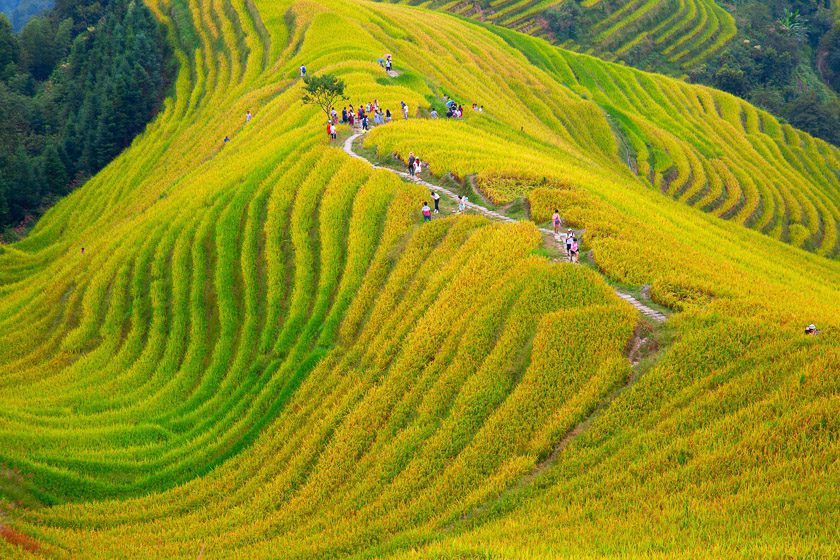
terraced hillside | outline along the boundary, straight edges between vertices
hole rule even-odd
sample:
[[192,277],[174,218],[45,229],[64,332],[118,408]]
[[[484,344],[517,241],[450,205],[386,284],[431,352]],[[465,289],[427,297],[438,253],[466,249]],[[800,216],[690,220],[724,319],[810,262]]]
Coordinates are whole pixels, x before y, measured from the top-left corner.
[[[840,275],[836,230],[839,152],[726,95],[554,49],[540,40],[484,27],[442,14],[358,0],[207,2],[174,0],[150,5],[169,26],[181,65],[175,92],[154,124],[106,169],[47,213],[29,237],[0,254],[0,558],[544,557],[601,555],[836,556]],[[304,62],[311,71],[340,74],[354,104],[374,98],[393,111],[405,100],[412,117],[377,128],[357,147],[390,162],[414,149],[428,163],[427,174],[496,182],[527,198],[534,221],[543,223],[557,207],[566,222],[582,229],[596,268],[551,262],[534,223],[497,224],[479,216],[457,215],[422,223],[418,209],[429,193],[328,146],[318,109],[302,105],[297,68]],[[634,366],[627,352],[651,328],[604,280],[650,287],[651,298],[676,312],[656,334],[660,353]],[[738,210],[725,220],[652,190],[647,180],[673,194],[703,171],[723,182],[717,197]],[[419,118],[445,93],[486,106],[458,121]],[[384,51],[393,53],[399,77],[387,78],[375,61]],[[792,235],[796,208],[807,218],[804,241]],[[745,217],[756,215],[782,226],[766,229]],[[800,332],[811,321],[823,331],[814,338]]]
[[[735,22],[731,15],[714,0],[422,0],[404,0],[409,4],[438,9],[507,27],[532,35],[556,39],[563,47],[587,52],[609,60],[624,59],[634,50],[655,52],[665,64],[688,68],[706,59],[720,50],[736,33]],[[553,37],[549,20],[553,17],[558,17],[560,25],[573,25],[572,37]],[[569,5],[574,3],[579,5],[572,10]]]

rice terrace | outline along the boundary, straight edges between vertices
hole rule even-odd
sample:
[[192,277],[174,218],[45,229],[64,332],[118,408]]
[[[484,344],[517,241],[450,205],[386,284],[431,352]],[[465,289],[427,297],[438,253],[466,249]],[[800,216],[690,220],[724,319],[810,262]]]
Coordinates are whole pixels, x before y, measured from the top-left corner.
[[[26,97],[70,106],[66,124],[41,125],[35,109],[0,129],[0,216],[10,224],[0,245],[0,559],[16,559],[523,558],[839,558],[840,534],[840,147],[765,107],[691,79],[699,65],[736,64],[741,54],[768,56],[744,41],[743,8],[714,0],[455,1],[281,0],[113,0],[124,20],[86,19],[88,0],[60,0],[18,32],[6,22],[10,56],[0,83],[0,115]],[[774,2],[765,7],[781,43],[807,55],[792,74],[828,108],[837,101],[830,74],[840,40],[840,10],[835,2]],[[69,33],[64,54],[39,76],[32,43]],[[119,79],[99,89],[95,80],[111,55]],[[22,176],[31,185],[59,185],[25,202]],[[813,6],[808,18],[793,18],[793,3]],[[631,58],[641,45],[657,72]],[[580,26],[563,39],[557,17]],[[136,120],[123,106],[150,101]],[[792,96],[778,110],[805,111]],[[113,137],[129,119],[139,132]]]

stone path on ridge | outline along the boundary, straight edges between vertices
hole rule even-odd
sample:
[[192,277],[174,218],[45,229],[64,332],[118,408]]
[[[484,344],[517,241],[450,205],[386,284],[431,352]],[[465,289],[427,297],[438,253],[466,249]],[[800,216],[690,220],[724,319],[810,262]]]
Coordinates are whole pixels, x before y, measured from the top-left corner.
[[[458,202],[458,195],[451,190],[411,175],[407,172],[403,172],[375,164],[361,155],[353,151],[353,142],[365,133],[355,133],[346,139],[343,145],[344,152],[354,158],[364,161],[376,169],[384,170],[397,175],[404,180],[418,184]],[[647,306],[631,295],[616,289],[617,296],[629,303],[643,315],[657,322],[663,322],[667,320],[667,316],[662,313]],[[467,202],[466,207],[497,221],[512,223],[518,221],[500,213],[471,202]],[[563,240],[551,230],[547,228],[538,228],[540,232],[551,236],[560,248],[565,252]]]

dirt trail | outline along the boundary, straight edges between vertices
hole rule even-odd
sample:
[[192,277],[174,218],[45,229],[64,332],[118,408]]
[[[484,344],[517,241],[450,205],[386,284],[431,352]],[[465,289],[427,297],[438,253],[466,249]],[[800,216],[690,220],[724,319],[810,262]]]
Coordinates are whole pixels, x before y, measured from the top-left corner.
[[[355,140],[364,135],[364,133],[354,133],[344,142],[343,149],[348,155],[366,162],[375,169],[382,169],[397,175],[407,181],[418,184],[449,198],[457,203],[458,195],[446,188],[432,183],[408,173],[377,165],[373,163],[353,150],[353,144]],[[663,322],[667,320],[667,316],[662,313],[647,306],[631,295],[615,289],[617,296],[628,302],[643,315],[657,322]],[[469,201],[466,205],[467,208],[497,221],[512,223],[518,221],[507,216]],[[546,228],[538,228],[541,233],[549,235],[554,241],[560,250],[565,253],[564,237],[557,235],[551,230]]]

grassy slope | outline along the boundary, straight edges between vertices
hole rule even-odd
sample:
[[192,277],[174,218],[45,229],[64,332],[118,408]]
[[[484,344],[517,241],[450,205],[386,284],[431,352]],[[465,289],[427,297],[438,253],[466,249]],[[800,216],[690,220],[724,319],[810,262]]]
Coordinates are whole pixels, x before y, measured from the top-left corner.
[[[657,68],[671,68],[675,72],[701,62],[719,51],[736,33],[735,21],[727,11],[713,0],[586,0],[579,3],[579,14],[574,21],[576,35],[574,39],[562,40],[564,47],[595,54],[603,58],[636,61],[637,56],[642,56],[647,64],[655,63]],[[534,35],[550,37],[551,32],[544,12],[555,9],[572,0],[493,0],[487,1],[419,0],[402,0],[403,3],[445,10],[452,13],[503,26]],[[568,12],[561,11],[561,20],[570,17]]]
[[[722,555],[834,553],[837,409],[839,264],[698,211],[652,190],[623,163],[604,99],[615,99],[615,117],[642,139],[679,153],[719,154],[718,173],[767,174],[806,187],[827,224],[835,209],[837,151],[785,127],[730,97],[550,49],[538,41],[496,33],[446,17],[398,7],[333,0],[328,2],[258,2],[259,14],[247,4],[176,4],[159,13],[171,22],[183,66],[175,95],[160,118],[122,157],[47,214],[29,238],[0,254],[0,460],[24,473],[13,494],[22,502],[71,503],[22,511],[0,518],[58,557],[197,557],[239,557],[416,554],[576,555],[606,553],[708,554],[710,534]],[[417,150],[436,172],[548,175],[573,188],[529,193],[538,220],[553,206],[586,228],[586,242],[606,275],[629,284],[651,283],[655,299],[684,311],[672,320],[677,342],[532,484],[518,485],[580,419],[629,373],[623,351],[636,320],[595,274],[530,255],[540,239],[530,225],[498,226],[476,218],[448,219],[418,228],[417,207],[424,194],[323,145],[321,116],[300,106],[296,67],[342,73],[354,102],[374,97],[393,109],[404,99],[413,110],[444,91],[486,104],[487,112],[456,122],[409,120],[372,132],[366,143],[384,153]],[[384,52],[393,52],[402,78],[384,81],[374,60]],[[624,101],[608,91],[613,80],[644,84]],[[820,338],[804,339],[800,329],[813,320],[825,330]],[[245,129],[242,116],[249,107],[256,117]]]

